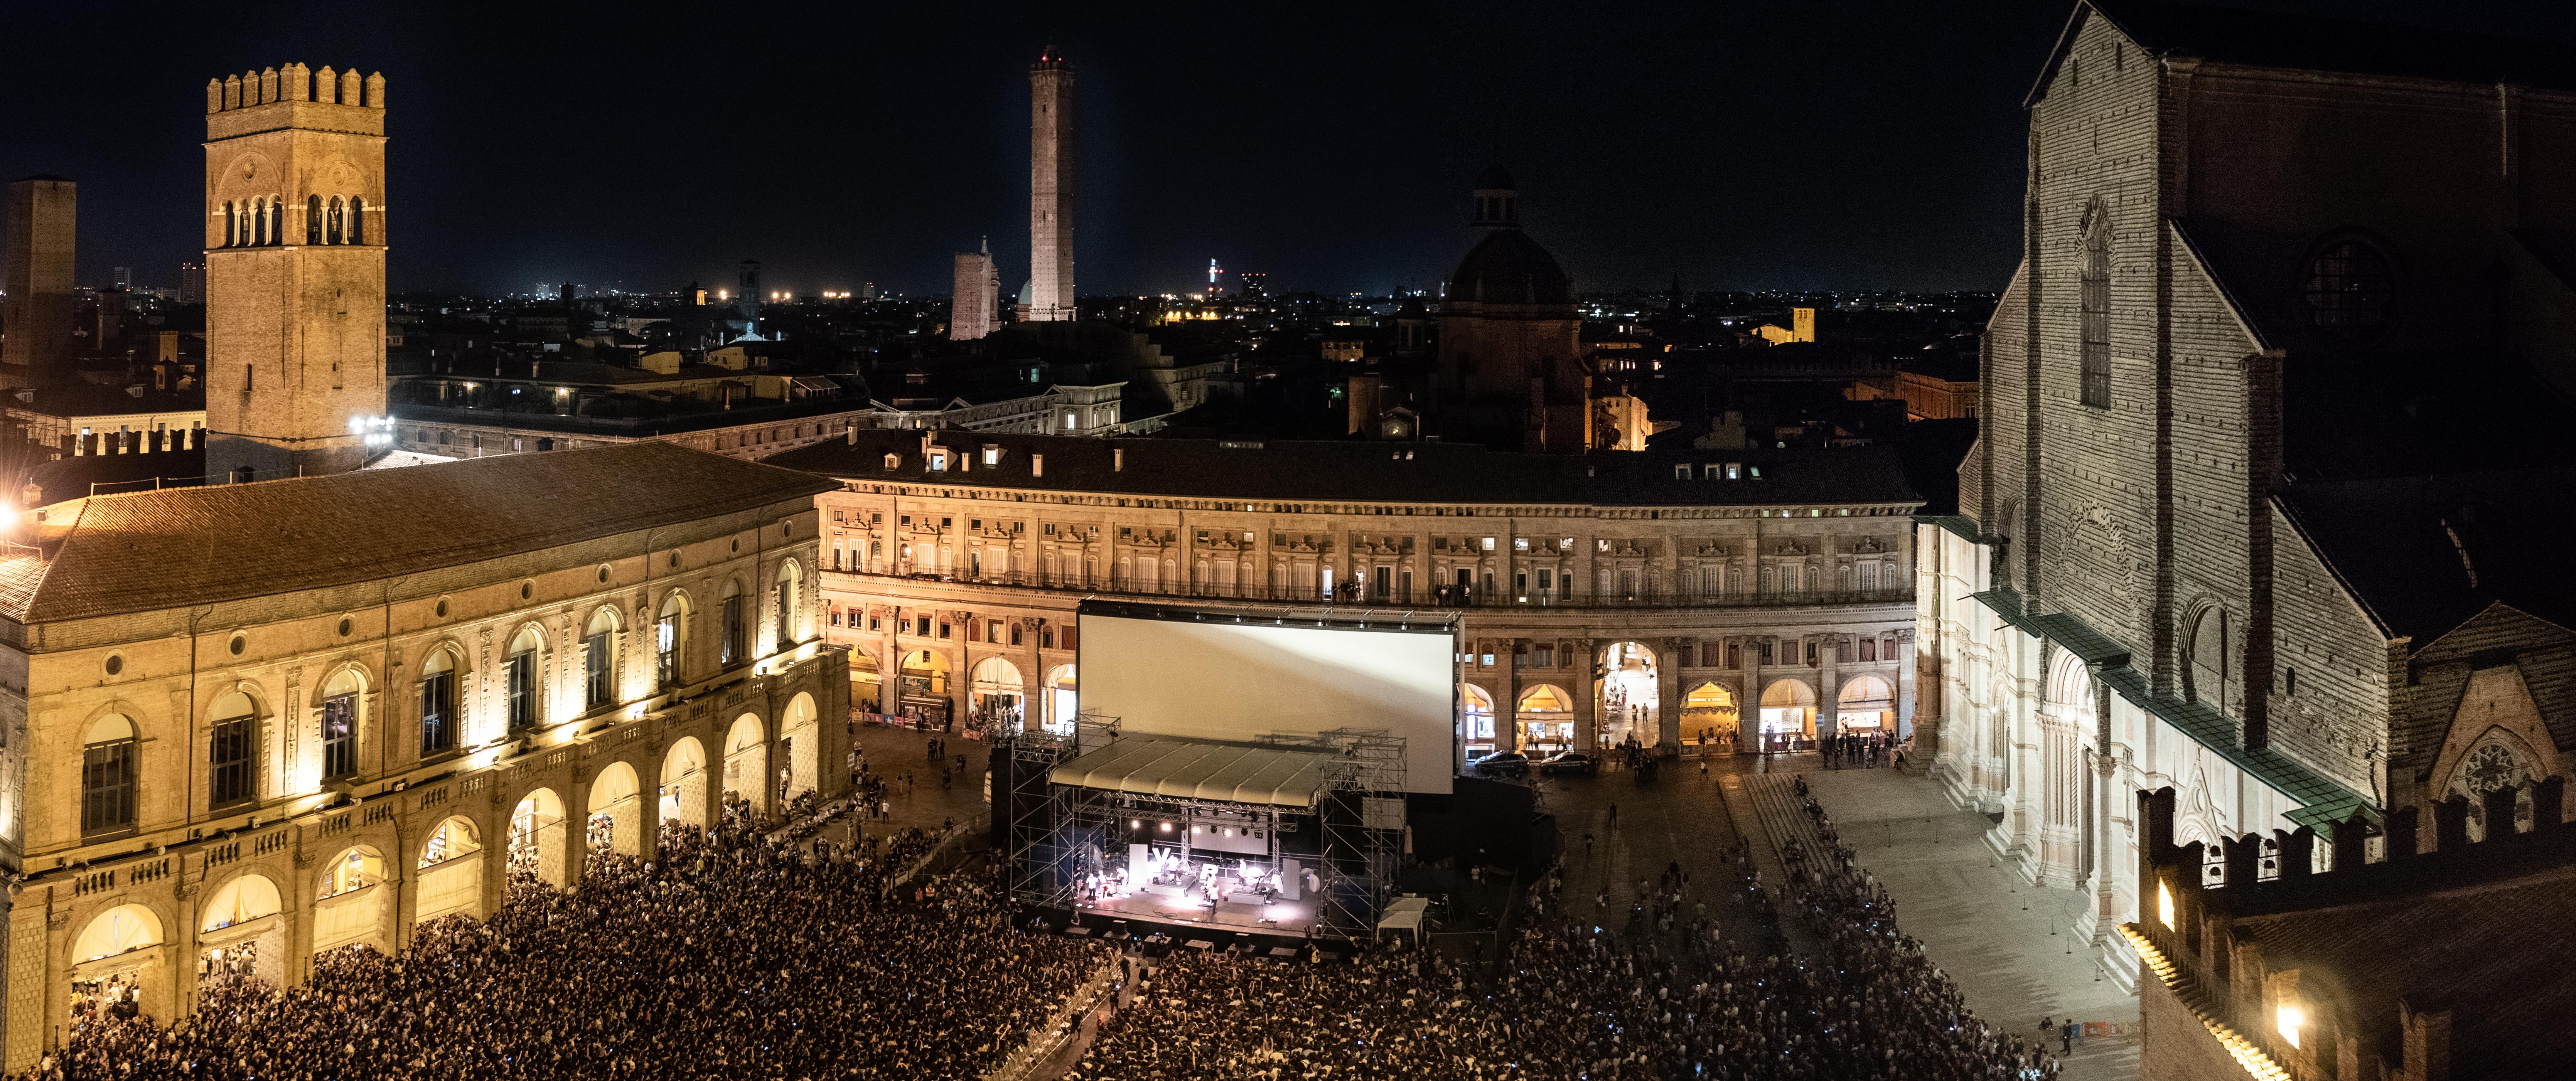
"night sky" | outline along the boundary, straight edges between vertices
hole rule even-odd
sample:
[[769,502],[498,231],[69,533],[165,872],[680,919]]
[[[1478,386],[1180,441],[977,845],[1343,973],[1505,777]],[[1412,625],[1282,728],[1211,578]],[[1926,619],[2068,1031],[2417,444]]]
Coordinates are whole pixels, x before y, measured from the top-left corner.
[[[1525,222],[1587,290],[1661,287],[1676,272],[1691,289],[1999,289],[2013,262],[2026,116],[2019,106],[2072,0],[1626,4],[955,4],[141,4],[19,0],[0,4],[0,178],[52,172],[81,182],[81,281],[104,283],[113,264],[135,265],[140,283],[170,285],[199,241],[205,79],[295,61],[384,72],[389,80],[391,286],[505,292],[561,281],[639,290],[729,286],[738,259],[763,259],[771,288],[947,292],[950,256],[989,234],[1009,290],[1026,278],[1027,65],[1052,41],[1075,60],[1084,137],[1078,280],[1085,293],[1183,291],[1203,283],[1206,260],[1269,273],[1273,288],[1342,291],[1434,287],[1467,243],[1465,189],[1480,166],[1499,158],[1521,181]],[[2576,41],[2576,3],[2239,0],[2240,5],[2326,11]]]

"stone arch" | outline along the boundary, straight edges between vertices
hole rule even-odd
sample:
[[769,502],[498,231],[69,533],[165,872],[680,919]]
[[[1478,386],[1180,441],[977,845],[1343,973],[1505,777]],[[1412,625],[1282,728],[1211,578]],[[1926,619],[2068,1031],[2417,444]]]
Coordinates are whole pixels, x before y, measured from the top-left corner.
[[658,819],[665,822],[676,821],[686,826],[701,829],[706,828],[706,786],[708,775],[708,763],[704,747],[696,737],[684,736],[674,741],[664,756],[660,771]]
[[642,841],[645,819],[637,772],[631,764],[619,759],[609,762],[592,778],[588,790],[585,847],[590,850],[608,849],[624,855],[640,857],[643,853]]
[[1660,689],[1660,667],[1668,661],[1643,641],[1625,640],[1604,643],[1593,660],[1600,665],[1602,674],[1596,682],[1596,731],[1605,746],[1619,745],[1631,739],[1643,745],[1655,745],[1659,721]]
[[973,669],[970,685],[970,709],[989,726],[1007,730],[1018,730],[1025,714],[1023,683],[1019,668],[1005,657],[992,656],[977,662]]
[[558,889],[567,886],[565,805],[559,794],[548,788],[540,787],[527,793],[515,804],[509,821],[507,856],[511,877],[527,875]]
[[102,998],[132,996],[144,1013],[171,1014],[167,939],[162,915],[144,903],[125,903],[110,907],[94,915],[71,941],[69,959],[71,993]]
[[1684,743],[1698,744],[1705,749],[1709,743],[1734,740],[1740,737],[1740,707],[1732,689],[1714,680],[1707,680],[1695,686],[1683,696],[1680,706],[1680,721]]
[[1801,677],[1783,677],[1774,680],[1765,687],[1760,702],[1761,733],[1767,746],[1773,745],[1774,740],[1813,737],[1818,696],[1813,686]]
[[1043,678],[1042,691],[1045,706],[1043,722],[1047,728],[1060,734],[1068,734],[1073,731],[1078,713],[1078,674],[1076,664],[1062,664],[1049,669]]
[[2242,624],[2227,608],[2211,600],[2194,605],[2185,623],[2181,669],[2185,698],[2203,703],[2231,717],[2241,717],[2241,691]]
[[204,963],[200,982],[236,975],[254,977],[274,986],[281,985],[284,968],[288,922],[281,893],[275,881],[257,872],[243,871],[216,888],[199,911],[200,928],[195,943]]
[[2516,832],[2528,828],[2533,812],[2530,785],[2546,776],[2545,759],[2520,735],[2500,725],[2489,725],[2451,762],[2434,791],[2436,800],[2458,795],[2468,801],[2468,825],[2472,841],[2483,841],[2489,832],[2483,800],[2488,792],[2509,788],[2516,793]]
[[1893,733],[1895,698],[1892,686],[1884,678],[1874,675],[1860,675],[1846,681],[1837,693],[1836,721],[1839,730],[1858,729]]
[[747,712],[740,715],[729,729],[725,745],[723,773],[725,794],[746,800],[755,814],[767,814],[766,790],[769,786],[765,782],[769,757],[765,725],[757,714]]
[[1468,748],[1470,754],[1491,750],[1496,735],[1495,702],[1491,692],[1479,685],[1471,682],[1462,684],[1461,697],[1461,743]]
[[938,650],[926,648],[907,652],[900,660],[897,679],[898,710],[905,715],[915,717],[925,727],[945,728],[949,718],[951,669],[948,658]]
[[2095,690],[2092,676],[2087,665],[2073,652],[2060,649],[2050,658],[2045,683],[2046,702],[2067,707],[2080,707],[2084,717],[2090,717],[2095,707]]
[[389,923],[395,908],[392,899],[396,888],[392,880],[393,867],[380,850],[366,843],[351,844],[317,865],[313,880],[314,912],[312,950],[316,954],[344,945],[363,943],[390,952]]
[[416,866],[415,923],[424,923],[450,914],[480,919],[482,907],[484,853],[478,828],[470,818],[455,814],[441,821],[424,840]]
[[1514,718],[1521,749],[1552,751],[1573,748],[1574,741],[1575,698],[1566,688],[1548,683],[1537,683],[1525,687],[1515,705]]
[[791,699],[781,718],[780,729],[780,749],[785,775],[780,786],[782,800],[792,800],[798,796],[818,789],[821,771],[819,709],[811,692],[799,691]]

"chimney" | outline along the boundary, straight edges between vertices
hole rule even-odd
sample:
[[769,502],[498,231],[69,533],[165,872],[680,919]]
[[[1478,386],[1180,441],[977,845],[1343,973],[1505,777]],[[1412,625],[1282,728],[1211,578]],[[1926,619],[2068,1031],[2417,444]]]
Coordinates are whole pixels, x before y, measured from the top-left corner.
[[1113,448],[1113,472],[1118,472],[1123,471],[1123,448]]
[[845,432],[848,445],[855,446],[857,441],[857,433],[858,429],[855,420],[845,420]]
[[1031,474],[1033,478],[1043,476],[1043,454],[1034,453],[1030,455],[1031,465]]

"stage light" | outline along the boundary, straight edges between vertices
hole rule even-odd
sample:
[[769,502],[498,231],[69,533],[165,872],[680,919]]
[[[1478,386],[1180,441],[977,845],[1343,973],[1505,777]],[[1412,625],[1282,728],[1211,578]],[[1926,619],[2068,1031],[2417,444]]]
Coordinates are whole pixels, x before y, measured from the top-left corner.
[[1131,829],[1141,828],[1141,820],[1131,820]]
[[1161,831],[1166,832],[1170,832],[1173,828],[1171,823],[1166,822],[1161,824],[1160,827]]

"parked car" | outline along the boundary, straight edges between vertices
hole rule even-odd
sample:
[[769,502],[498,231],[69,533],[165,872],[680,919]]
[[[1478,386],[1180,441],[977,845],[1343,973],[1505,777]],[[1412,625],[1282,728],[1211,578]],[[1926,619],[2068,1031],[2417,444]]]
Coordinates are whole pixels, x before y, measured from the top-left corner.
[[1536,765],[1542,774],[1575,773],[1589,775],[1598,772],[1599,762],[1592,755],[1579,751],[1569,750],[1541,760]]
[[1503,776],[1518,776],[1527,773],[1530,763],[1526,755],[1516,752],[1501,752],[1480,758],[1471,763],[1471,767],[1481,773]]

